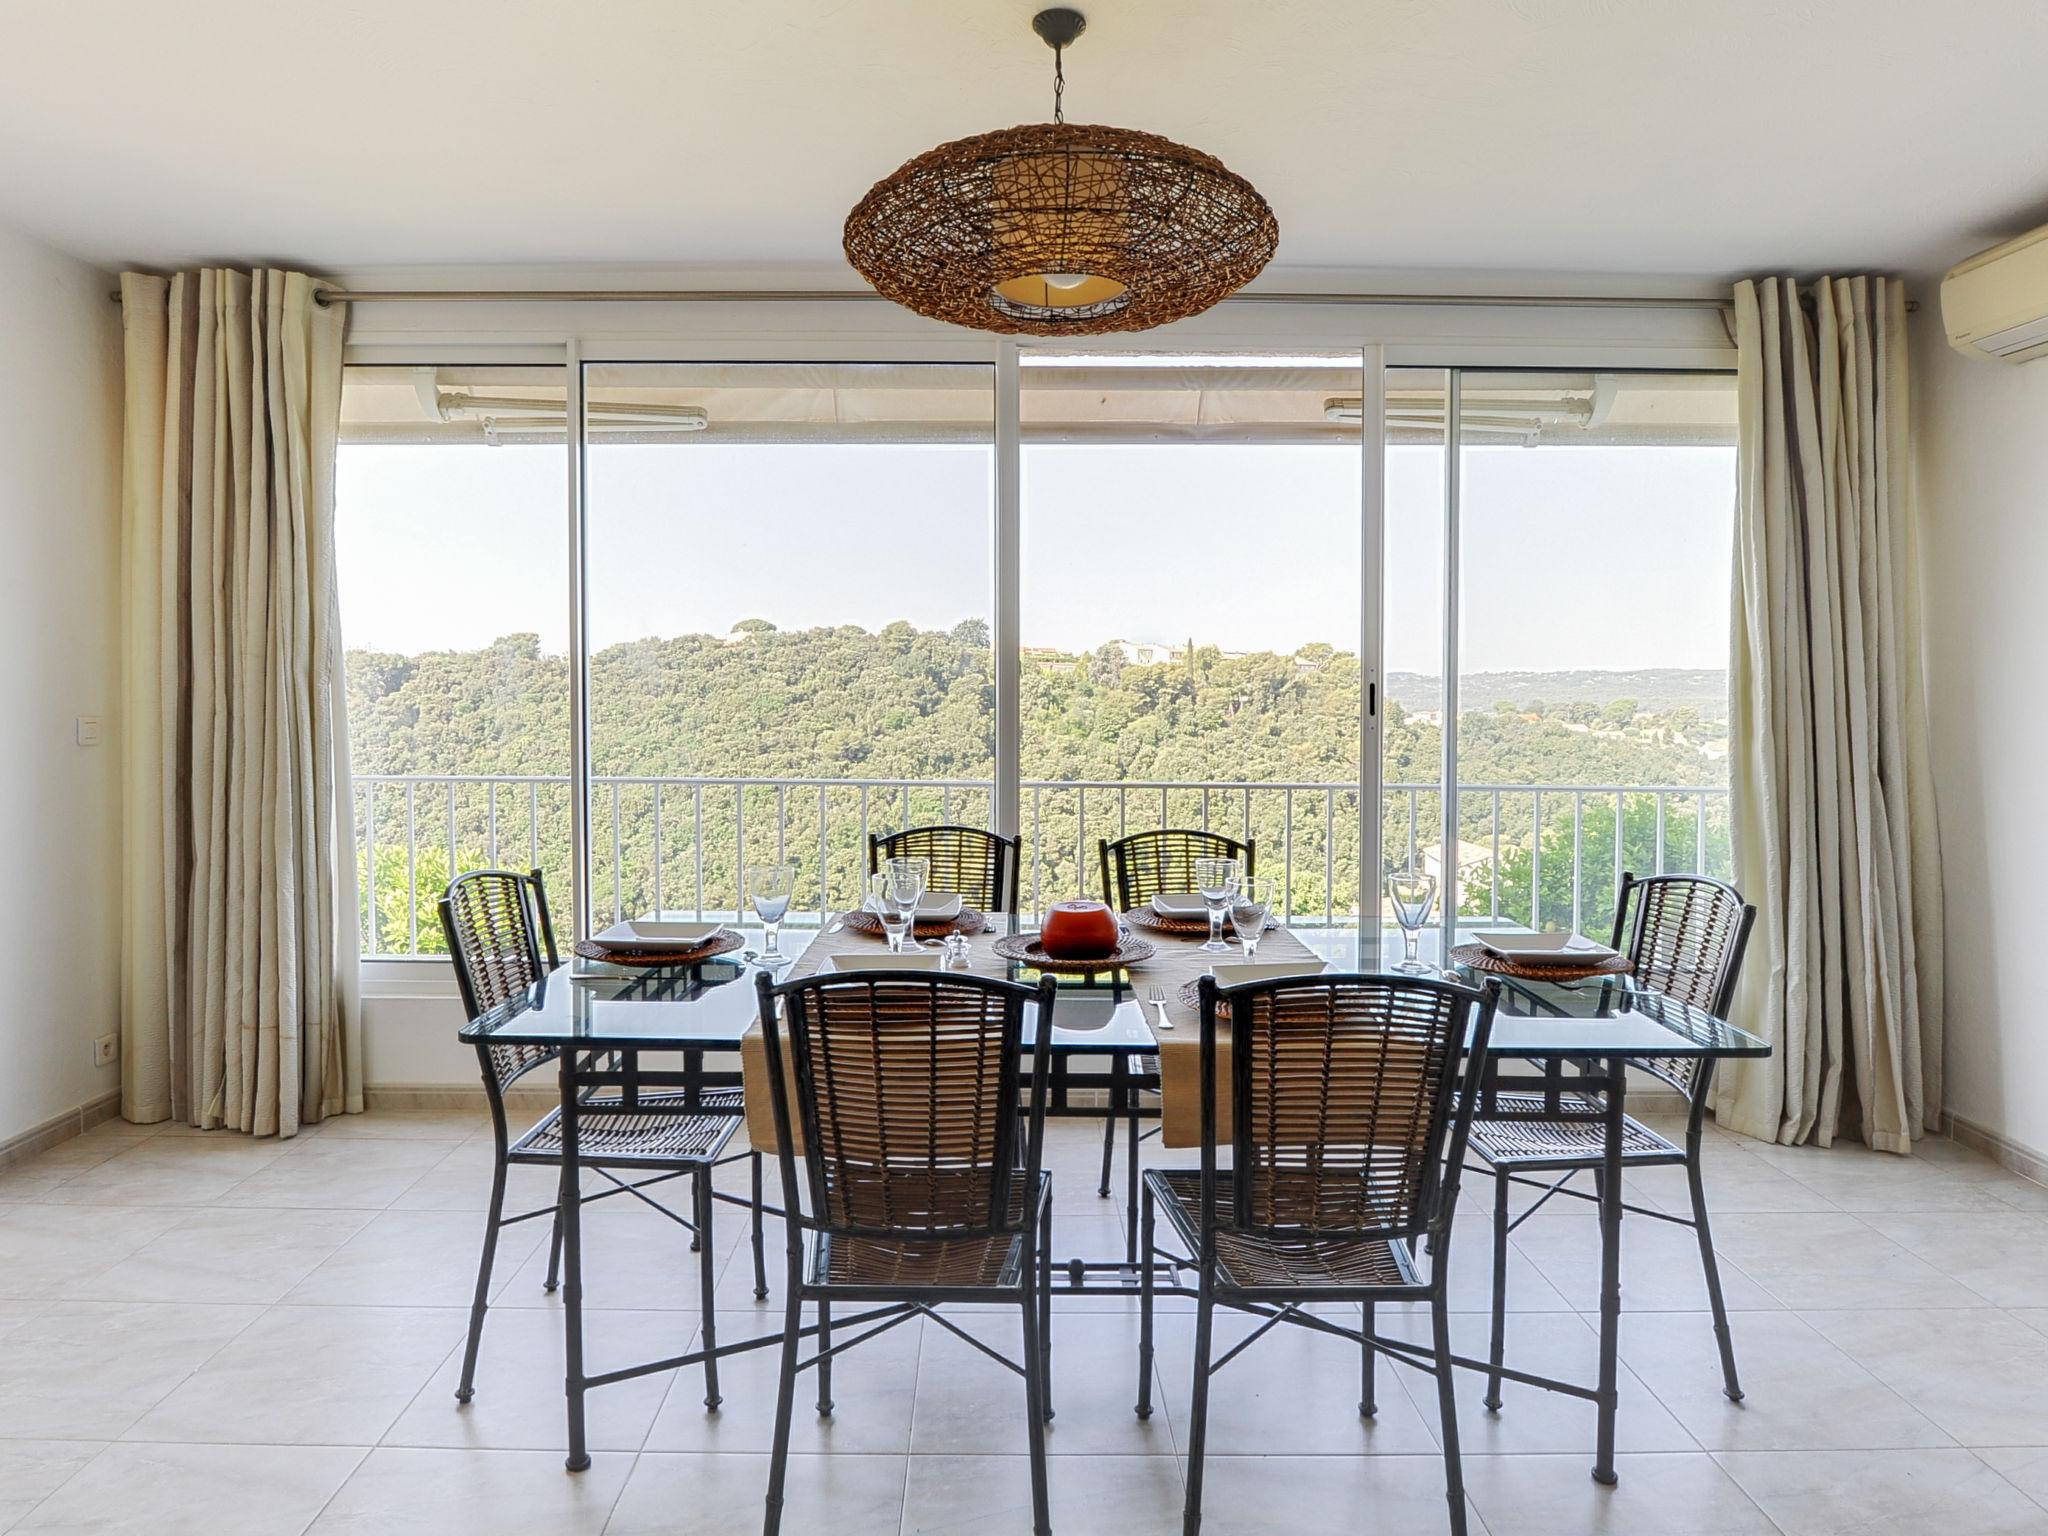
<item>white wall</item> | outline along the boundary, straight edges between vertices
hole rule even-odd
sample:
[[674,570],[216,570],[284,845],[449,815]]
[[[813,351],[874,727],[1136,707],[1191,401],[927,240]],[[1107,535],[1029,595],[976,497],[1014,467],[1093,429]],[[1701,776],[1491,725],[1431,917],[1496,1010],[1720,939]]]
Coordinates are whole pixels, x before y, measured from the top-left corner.
[[1914,323],[1915,408],[1926,586],[1933,757],[1946,870],[1947,996],[1946,1107],[1962,1120],[2037,1153],[2048,1150],[2048,1026],[2044,1021],[2041,925],[2048,914],[2048,839],[2041,814],[2048,781],[2048,416],[2048,360],[2015,366],[1971,361],[1946,345],[1935,281],[1915,285],[1923,306]]
[[[117,604],[120,420],[119,314],[107,275],[0,226],[0,858],[0,934],[5,938],[8,975],[0,1002],[0,1142],[117,1089],[117,1070],[91,1066],[91,1039],[118,1027],[118,623]],[[75,744],[74,718],[100,717],[104,744],[86,749]]]

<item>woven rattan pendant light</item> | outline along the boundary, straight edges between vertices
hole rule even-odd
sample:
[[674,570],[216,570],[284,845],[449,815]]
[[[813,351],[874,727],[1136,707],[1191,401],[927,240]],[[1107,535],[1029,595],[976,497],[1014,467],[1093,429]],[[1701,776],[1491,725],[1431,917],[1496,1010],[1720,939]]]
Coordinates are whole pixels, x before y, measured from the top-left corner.
[[847,217],[843,243],[849,262],[884,296],[934,319],[984,330],[1062,336],[1144,330],[1204,311],[1260,273],[1277,248],[1277,221],[1260,193],[1210,155],[1155,135],[1123,128],[1066,123],[1063,111],[1063,51],[1086,27],[1080,12],[1053,8],[1035,16],[1032,27],[1055,52],[1054,120],[955,140],[925,152],[876,184]]

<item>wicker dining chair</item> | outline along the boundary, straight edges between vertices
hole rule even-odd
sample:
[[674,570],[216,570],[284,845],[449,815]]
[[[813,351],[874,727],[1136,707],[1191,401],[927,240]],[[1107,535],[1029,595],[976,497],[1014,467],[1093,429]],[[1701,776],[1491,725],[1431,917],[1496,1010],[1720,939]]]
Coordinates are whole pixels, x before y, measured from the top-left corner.
[[[1211,1375],[1269,1328],[1283,1322],[1352,1341],[1362,1350],[1360,1414],[1375,1414],[1378,1352],[1436,1378],[1451,1531],[1467,1531],[1447,1303],[1449,1246],[1461,1167],[1499,990],[1407,976],[1322,973],[1219,989],[1211,976],[1200,979],[1200,1167],[1147,1171],[1143,1198],[1138,1417],[1150,1417],[1156,1259],[1196,1272],[1197,1304],[1192,1402],[1186,1442],[1184,1536],[1199,1532]],[[1380,1339],[1375,1330],[1378,1304],[1426,1302],[1432,1323],[1429,1347]],[[1212,1361],[1214,1311],[1221,1305],[1267,1320],[1249,1339]],[[1359,1304],[1363,1326],[1349,1330],[1311,1306]],[[1227,1169],[1218,1167],[1221,1084],[1230,1092]],[[1163,1214],[1186,1253],[1158,1247],[1156,1222]],[[1217,1033],[1228,1012],[1227,1060]]]
[[[816,1368],[818,1413],[832,1412],[831,1369],[835,1355],[910,1318],[923,1317],[1016,1371],[1024,1380],[1035,1534],[1049,1533],[1045,1422],[1050,1416],[1050,1177],[1042,1166],[1054,985],[1048,976],[1035,988],[963,973],[876,971],[824,974],[778,984],[759,977],[761,1027],[783,1180],[787,1261],[786,1309],[764,1531],[775,1536],[780,1526],[797,1375]],[[1001,1356],[936,1310],[943,1303],[1010,1303],[1020,1308],[1022,1362]],[[862,1307],[836,1325],[865,1330],[834,1346],[832,1306],[839,1301]],[[1025,1008],[1035,1005],[1027,1107],[1023,1107]],[[800,1126],[804,1157],[799,1172],[792,1129]],[[816,1306],[817,1324],[803,1325],[805,1304]],[[806,1338],[816,1339],[811,1359],[798,1358]]]
[[[1103,900],[1120,913],[1149,904],[1155,895],[1187,893],[1195,890],[1194,862],[1201,857],[1239,858],[1247,878],[1256,872],[1256,840],[1238,841],[1221,834],[1195,829],[1157,829],[1131,834],[1115,841],[1099,840]],[[1136,1056],[1130,1068],[1132,1094],[1157,1094],[1161,1083],[1157,1055]],[[1118,1116],[1106,1115],[1098,1195],[1105,1198],[1110,1196]],[[1141,1140],[1157,1135],[1157,1127],[1141,1135]]]
[[1099,851],[1103,899],[1121,913],[1143,905],[1161,893],[1187,893],[1195,891],[1194,863],[1199,858],[1220,857],[1241,859],[1247,877],[1256,873],[1256,840],[1240,842],[1225,835],[1204,830],[1164,828],[1138,832],[1113,841],[1099,840]]
[[[1473,1130],[1471,1149],[1494,1173],[1492,1306],[1487,1407],[1500,1408],[1508,1241],[1511,1232],[1557,1193],[1588,1201],[1599,1199],[1605,1136],[1596,1095],[1578,1095],[1571,1118],[1546,1118],[1544,1092],[1493,1092]],[[1756,909],[1726,882],[1695,875],[1638,876],[1623,874],[1611,945],[1628,957],[1634,980],[1682,1003],[1725,1017],[1737,984]],[[1624,1203],[1623,1209],[1695,1229],[1722,1367],[1726,1397],[1742,1399],[1705,1198],[1701,1154],[1713,1060],[1671,1056],[1638,1064],[1683,1095],[1688,1105],[1683,1147],[1624,1113],[1622,1159],[1625,1169],[1681,1165],[1686,1171],[1692,1214],[1689,1219]],[[1544,1191],[1524,1212],[1510,1220],[1510,1191],[1517,1183]],[[1594,1192],[1566,1187],[1582,1171],[1594,1175]]]
[[[493,1179],[457,1399],[471,1401],[497,1243],[501,1228],[551,1214],[554,1222],[545,1287],[551,1293],[558,1285],[564,1202],[573,1197],[585,1203],[630,1193],[687,1229],[699,1257],[701,1300],[707,1348],[712,1338],[715,1247],[711,1238],[713,1202],[712,1169],[747,1157],[753,1167],[752,1232],[757,1296],[766,1296],[759,1153],[724,1154],[743,1116],[740,1089],[710,1088],[691,1101],[684,1093],[645,1093],[625,1109],[616,1093],[591,1095],[578,1119],[578,1162],[611,1185],[588,1196],[568,1188],[557,1106],[514,1140],[508,1127],[506,1091],[523,1076],[557,1057],[551,1046],[478,1042],[477,1051],[491,1117],[495,1151]],[[467,1017],[475,1019],[517,996],[560,963],[541,873],[491,869],[465,873],[450,883],[437,904]],[[504,1206],[508,1169],[514,1165],[561,1168],[563,1176],[554,1205],[505,1216]],[[691,1176],[693,1201],[689,1217],[670,1210],[645,1190],[684,1175]],[[719,1401],[715,1358],[706,1360],[707,1402]]]
[[961,825],[932,825],[869,837],[869,874],[878,873],[883,860],[901,857],[924,857],[930,861],[929,890],[961,896],[967,904],[988,913],[1016,911],[1019,875],[1019,840],[985,830]]

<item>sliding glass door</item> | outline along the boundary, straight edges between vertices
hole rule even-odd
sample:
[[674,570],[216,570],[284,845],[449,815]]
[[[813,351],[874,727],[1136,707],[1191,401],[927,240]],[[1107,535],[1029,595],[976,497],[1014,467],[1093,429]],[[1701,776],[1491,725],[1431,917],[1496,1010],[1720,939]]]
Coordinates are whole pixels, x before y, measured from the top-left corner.
[[1441,936],[1493,926],[1606,933],[1622,873],[1691,871],[1729,875],[1727,663],[1735,470],[1733,377],[1722,374],[1418,371],[1389,374],[1384,855],[1389,870],[1416,870],[1438,878]]
[[797,909],[842,909],[858,901],[869,835],[936,821],[989,824],[994,777],[993,554],[993,369],[982,365],[631,364],[586,367],[585,599],[591,791],[588,816],[593,924],[656,911],[725,914],[739,909],[745,865],[788,860],[798,867]]
[[563,504],[569,463],[564,368],[352,367],[345,372],[336,483],[336,548],[352,762],[363,954],[370,959],[445,951],[435,903],[453,872],[484,866],[541,867],[564,912],[572,893],[569,547]]
[[1257,844],[1257,866],[1298,921],[1354,923],[1360,895],[1360,370],[1357,358],[1123,357],[1049,359],[1021,370],[1022,561],[1019,665],[1024,896],[1033,908],[1074,894],[1100,895],[1099,843],[1159,826],[1207,828]]

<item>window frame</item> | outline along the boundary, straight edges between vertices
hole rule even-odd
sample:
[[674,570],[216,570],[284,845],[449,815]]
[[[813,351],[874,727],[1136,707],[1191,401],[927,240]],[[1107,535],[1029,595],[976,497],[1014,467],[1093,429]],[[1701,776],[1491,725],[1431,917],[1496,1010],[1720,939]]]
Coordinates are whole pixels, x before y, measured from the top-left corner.
[[[1021,460],[1019,360],[1028,352],[1074,355],[1158,352],[1359,355],[1363,405],[1359,430],[1360,601],[1359,842],[1361,871],[1379,868],[1382,857],[1384,564],[1387,376],[1392,369],[1444,369],[1453,384],[1465,372],[1613,371],[1733,374],[1736,358],[1722,315],[1694,310],[1477,309],[1301,303],[1230,307],[1139,336],[1090,338],[1084,346],[951,333],[891,306],[826,304],[794,300],[745,303],[357,303],[344,353],[345,365],[535,365],[564,368],[569,419],[582,423],[586,368],[621,363],[983,363],[995,369],[992,657],[996,682],[994,830],[1015,836],[1020,826]],[[579,427],[565,456],[564,537],[567,544],[571,695],[573,909],[564,936],[586,937],[590,927],[590,756],[588,692],[587,435]],[[1456,663],[1457,410],[1448,411],[1445,571],[1448,680]],[[364,961],[365,975],[405,996],[440,996],[441,988],[414,991],[421,964],[446,966],[445,956],[378,957]],[[1361,880],[1358,927],[1377,931],[1383,919],[1378,880]],[[1453,828],[1456,722],[1446,713],[1446,828]],[[341,277],[343,287],[376,287]]]

